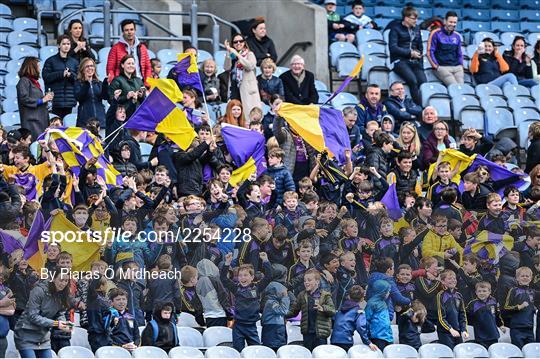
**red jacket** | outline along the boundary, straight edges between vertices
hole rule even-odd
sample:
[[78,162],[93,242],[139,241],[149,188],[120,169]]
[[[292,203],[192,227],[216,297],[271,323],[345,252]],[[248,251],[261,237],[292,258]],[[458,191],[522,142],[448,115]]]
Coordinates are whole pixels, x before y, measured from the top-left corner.
[[[106,71],[108,78],[108,82],[111,83],[114,78],[120,74],[120,62],[123,57],[128,54],[126,44],[121,41],[113,45],[109,53],[107,61]],[[137,55],[141,72],[142,78],[147,86],[146,79],[151,77],[151,65],[150,60],[146,46],[143,44],[139,44],[137,47]]]

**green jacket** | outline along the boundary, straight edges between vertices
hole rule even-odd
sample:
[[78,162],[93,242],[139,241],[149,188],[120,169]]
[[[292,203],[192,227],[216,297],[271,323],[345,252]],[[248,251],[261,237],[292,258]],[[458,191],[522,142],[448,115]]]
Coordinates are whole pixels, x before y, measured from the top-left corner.
[[136,109],[142,102],[144,98],[138,98],[135,104],[132,99],[128,99],[127,96],[130,91],[137,91],[145,86],[142,79],[138,77],[134,76],[131,79],[126,77],[123,73],[116,77],[109,86],[109,97],[111,100],[114,98],[114,94],[115,90],[120,89],[122,92],[117,100],[118,104],[124,106],[126,110],[127,119],[134,113]]
[[[336,312],[334,304],[330,293],[321,289],[319,302],[323,308],[323,311],[317,313],[316,324],[316,334],[318,338],[326,338],[330,336],[332,328],[332,319]],[[300,311],[302,312],[301,325],[301,333],[304,335],[308,334],[308,293],[304,290],[297,296],[297,300],[292,304],[287,317],[295,317]]]

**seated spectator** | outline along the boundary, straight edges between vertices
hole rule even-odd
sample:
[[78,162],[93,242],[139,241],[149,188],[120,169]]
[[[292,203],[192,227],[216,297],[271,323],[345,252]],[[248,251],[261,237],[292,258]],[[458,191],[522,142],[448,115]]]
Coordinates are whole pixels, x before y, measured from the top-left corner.
[[462,44],[461,35],[455,31],[458,21],[458,17],[456,11],[448,11],[445,16],[444,27],[433,30],[430,35],[428,42],[427,57],[435,71],[436,76],[447,86],[458,83],[459,84],[464,83],[463,55],[461,48]]
[[74,85],[77,75],[78,63],[77,59],[69,56],[69,52],[71,47],[71,38],[67,35],[62,35],[57,38],[58,49],[58,53],[48,58],[45,62],[43,70],[43,78],[46,88],[52,90],[55,95],[52,102],[52,112],[63,119],[68,114],[72,112],[72,109],[76,104],[74,92]]
[[358,119],[356,124],[362,132],[366,126],[369,121],[376,121],[380,126],[382,119],[382,117],[388,114],[386,107],[381,101],[381,90],[379,86],[375,84],[369,84],[366,90],[365,96],[361,99],[359,104],[355,107],[358,114]]
[[534,122],[529,128],[528,137],[530,141],[529,147],[527,149],[526,163],[525,172],[530,173],[534,167],[540,164],[540,122]]
[[535,45],[534,47],[534,51],[533,58],[531,63],[532,67],[533,77],[536,81],[540,82],[540,40],[538,40]]
[[508,72],[510,69],[507,63],[496,47],[494,41],[490,38],[486,38],[478,45],[478,49],[474,54],[471,60],[470,66],[470,70],[478,84],[491,84],[502,88],[507,83],[514,84],[518,84],[518,80],[514,74]]
[[206,100],[210,103],[217,102],[221,102],[220,93],[220,80],[217,74],[217,67],[216,62],[212,59],[206,59],[202,64],[202,71],[200,72],[200,76],[201,82],[204,88],[205,96]]
[[390,95],[385,102],[385,104],[389,114],[393,116],[394,119],[397,123],[397,127],[399,128],[401,124],[406,121],[413,121],[420,117],[423,109],[413,101],[410,97],[406,96],[405,88],[402,82],[396,81],[390,85]]
[[82,21],[79,19],[74,19],[70,21],[66,34],[70,36],[71,42],[71,47],[68,56],[72,57],[76,59],[80,62],[85,58],[90,58],[96,60],[89,43],[84,37],[84,30]]
[[325,0],[324,5],[327,12],[328,34],[329,38],[329,42],[340,41],[347,41],[351,43],[355,42],[355,36],[354,32],[358,31],[358,26],[354,24],[342,20],[340,15],[336,13],[336,0]]
[[226,112],[220,120],[220,122],[231,124],[237,126],[243,127],[247,127],[246,125],[245,116],[243,111],[241,102],[237,100],[231,100],[227,103]]
[[438,121],[438,114],[436,109],[431,106],[427,106],[422,112],[422,117],[421,121],[416,121],[415,124],[418,130],[418,134],[422,144],[427,138],[432,131],[434,123]]
[[315,87],[315,79],[314,74],[304,69],[304,59],[298,55],[294,55],[291,60],[290,65],[290,70],[282,74],[280,77],[283,83],[285,95],[285,101],[290,103],[304,105],[317,104],[319,100],[319,96]]
[[122,35],[117,43],[111,47],[107,61],[106,72],[109,83],[112,83],[113,79],[121,74],[122,70],[122,61],[125,56],[129,54],[137,54],[135,64],[135,74],[144,80],[152,77],[152,73],[150,59],[146,45],[141,43],[135,34],[136,30],[136,26],[133,19],[127,19],[122,21],[120,27],[122,31]]
[[443,121],[439,120],[433,124],[433,130],[426,140],[423,142],[422,147],[421,160],[420,164],[422,169],[428,170],[431,164],[436,162],[440,151],[446,149],[450,148],[450,142],[448,132],[449,131],[448,124]]
[[396,141],[401,147],[403,151],[407,151],[413,155],[413,168],[418,169],[418,157],[421,152],[421,144],[420,139],[418,135],[418,131],[416,127],[413,123],[409,122],[404,122],[400,127],[399,135]]
[[516,76],[520,85],[521,85],[529,88],[539,84],[538,80],[533,78],[532,65],[532,58],[525,52],[526,46],[525,38],[522,36],[515,36],[512,45],[512,49],[504,52],[503,57],[509,67],[509,72]]
[[75,97],[79,103],[77,117],[77,127],[86,127],[87,122],[91,118],[97,119],[102,127],[105,127],[105,111],[102,100],[108,100],[107,87],[99,80],[96,74],[96,65],[93,59],[89,58],[85,58],[80,62],[77,78],[74,88]]
[[466,155],[471,156],[476,153],[485,156],[493,146],[493,143],[484,136],[482,136],[475,128],[470,128],[465,130],[461,137],[461,143],[459,147],[459,150]]
[[224,68],[231,71],[230,75],[231,99],[241,100],[244,112],[248,115],[253,107],[260,107],[261,103],[255,71],[256,67],[256,59],[254,54],[249,48],[243,35],[239,34],[235,34],[232,38],[232,47],[229,46],[229,42],[225,40],[225,46],[227,50],[227,55],[225,59]]
[[271,58],[265,58],[261,63],[261,74],[257,76],[258,85],[261,98],[264,103],[269,105],[271,97],[276,94],[282,97],[284,96],[284,92],[283,83],[281,79],[273,75],[276,69],[276,66],[274,62]]
[[405,80],[411,91],[411,95],[414,102],[421,106],[420,85],[427,81],[424,73],[422,60],[423,50],[423,46],[420,29],[417,25],[418,13],[412,6],[406,6],[402,12],[402,22],[391,27],[389,35],[389,40],[390,60],[394,67],[394,71]]
[[277,54],[275,48],[274,42],[267,36],[267,32],[266,25],[264,17],[256,17],[251,26],[251,34],[246,40],[250,50],[253,51],[257,61],[257,66],[261,66],[263,60],[267,58],[272,59],[275,63],[277,60]]
[[344,20],[349,22],[358,26],[359,29],[368,29],[372,28],[376,29],[377,27],[376,23],[372,20],[369,16],[365,15],[365,8],[363,3],[359,0],[355,0],[352,4],[352,12],[345,16]]

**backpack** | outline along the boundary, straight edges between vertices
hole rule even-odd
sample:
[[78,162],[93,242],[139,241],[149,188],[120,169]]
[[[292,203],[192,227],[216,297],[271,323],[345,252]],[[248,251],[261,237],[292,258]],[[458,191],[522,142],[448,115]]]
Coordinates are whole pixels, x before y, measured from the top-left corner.
[[[159,326],[156,320],[154,319],[149,322],[149,323],[152,327],[153,331],[153,335],[152,342],[154,346],[156,342],[159,334]],[[177,331],[177,327],[172,322],[170,323],[172,326],[175,339],[175,346],[179,346],[179,340]]]

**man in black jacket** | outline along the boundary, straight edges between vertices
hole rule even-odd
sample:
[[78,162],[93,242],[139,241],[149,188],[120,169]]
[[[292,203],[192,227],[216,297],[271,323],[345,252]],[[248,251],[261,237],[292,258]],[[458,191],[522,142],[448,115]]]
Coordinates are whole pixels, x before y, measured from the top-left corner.
[[318,103],[319,97],[315,85],[314,74],[304,69],[304,59],[298,55],[294,55],[291,60],[290,67],[292,69],[284,73],[280,77],[283,83],[285,94],[285,101],[291,103],[303,105],[316,104]]
[[391,27],[389,35],[389,40],[390,60],[394,67],[394,71],[403,78],[409,87],[411,92],[411,96],[415,103],[421,105],[420,85],[427,81],[423,69],[422,55],[423,47],[420,30],[416,24],[418,16],[417,10],[410,6],[406,6],[402,12],[402,22]]
[[0,227],[5,229],[8,224],[13,223],[18,216],[21,209],[22,204],[21,199],[16,187],[13,185],[9,185],[5,182],[4,177],[0,175],[0,214],[1,212],[0,221]]
[[414,102],[411,98],[406,95],[404,84],[400,81],[396,81],[390,85],[390,95],[385,103],[388,113],[394,117],[396,123],[394,131],[397,131],[402,123],[406,121],[414,121],[422,117],[422,108]]

